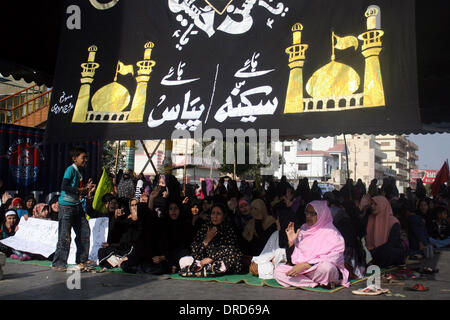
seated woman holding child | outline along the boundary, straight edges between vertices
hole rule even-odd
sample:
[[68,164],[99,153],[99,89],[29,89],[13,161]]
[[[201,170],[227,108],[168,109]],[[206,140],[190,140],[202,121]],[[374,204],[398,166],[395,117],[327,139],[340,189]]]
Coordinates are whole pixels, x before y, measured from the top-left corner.
[[188,256],[181,258],[179,263],[181,269],[179,273],[182,276],[192,276],[203,277],[214,276],[233,273],[242,273],[242,254],[237,244],[237,238],[234,230],[231,224],[226,219],[226,210],[222,205],[214,204],[211,211],[210,220],[202,226],[196,235],[191,246],[191,250],[192,256]]
[[292,286],[297,287],[302,286],[311,287],[315,287],[319,285],[332,287],[336,284],[340,284],[346,287],[349,286],[348,278],[350,274],[344,265],[344,260],[345,242],[342,236],[333,224],[333,220],[326,201],[313,201],[307,205],[305,212],[306,218],[306,222],[295,233],[293,221],[291,222],[286,230],[289,243],[289,249],[294,248],[291,257],[292,265],[282,264],[277,267],[274,272],[274,277],[280,285],[287,287]]

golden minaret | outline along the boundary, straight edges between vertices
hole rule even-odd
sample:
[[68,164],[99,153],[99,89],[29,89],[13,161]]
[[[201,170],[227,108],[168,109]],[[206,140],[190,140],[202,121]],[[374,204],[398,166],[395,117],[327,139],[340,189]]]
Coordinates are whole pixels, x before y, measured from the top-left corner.
[[137,64],[138,68],[136,80],[137,84],[136,91],[133,99],[131,108],[128,119],[128,122],[142,122],[144,114],[147,90],[147,85],[153,68],[157,62],[150,60],[152,50],[155,43],[149,42],[145,44],[144,60],[138,61]]
[[303,27],[300,23],[296,23],[291,30],[293,33],[293,45],[287,48],[285,52],[289,55],[289,62],[290,72],[287,93],[286,97],[284,113],[300,113],[304,111],[303,96],[303,69],[305,58],[305,53],[308,47],[308,44],[301,44],[301,34]]
[[85,122],[88,109],[90,94],[90,86],[94,79],[95,71],[99,66],[99,64],[95,62],[95,56],[98,48],[94,45],[88,48],[89,54],[88,58],[88,62],[80,65],[83,69],[81,74],[82,78],[80,79],[81,85],[78,96],[73,115],[72,122]]
[[385,99],[382,79],[380,66],[379,55],[382,49],[381,38],[385,32],[379,28],[381,28],[380,17],[380,10],[378,6],[369,6],[364,15],[367,17],[367,32],[361,34],[357,38],[363,41],[362,49],[362,53],[365,58],[364,92],[363,101],[363,105],[368,107],[383,106],[385,105]]

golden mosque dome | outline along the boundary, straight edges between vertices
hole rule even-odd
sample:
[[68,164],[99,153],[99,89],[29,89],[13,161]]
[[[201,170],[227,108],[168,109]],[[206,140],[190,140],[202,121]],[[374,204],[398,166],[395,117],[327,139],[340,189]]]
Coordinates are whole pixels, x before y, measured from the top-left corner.
[[316,71],[314,73],[308,81],[306,85],[306,90],[309,95],[314,98],[325,98],[345,96],[351,95],[358,90],[360,83],[360,78],[357,72],[349,66],[335,61],[330,62]]
[[125,87],[120,84],[116,82],[113,82],[99,89],[93,96],[91,101],[93,110],[99,112],[120,112],[125,109],[128,105],[130,101],[130,96],[128,91]]

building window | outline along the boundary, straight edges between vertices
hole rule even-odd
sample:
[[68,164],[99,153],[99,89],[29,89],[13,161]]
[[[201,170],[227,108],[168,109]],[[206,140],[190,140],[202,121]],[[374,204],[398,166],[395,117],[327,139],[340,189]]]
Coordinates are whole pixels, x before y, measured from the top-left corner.
[[298,166],[298,170],[300,171],[304,171],[308,170],[308,164],[299,164]]
[[285,152],[290,152],[290,146],[285,146],[284,149]]
[[368,166],[368,162],[364,162],[364,166],[368,167],[366,166]]
[[390,142],[381,142],[381,146],[390,146]]

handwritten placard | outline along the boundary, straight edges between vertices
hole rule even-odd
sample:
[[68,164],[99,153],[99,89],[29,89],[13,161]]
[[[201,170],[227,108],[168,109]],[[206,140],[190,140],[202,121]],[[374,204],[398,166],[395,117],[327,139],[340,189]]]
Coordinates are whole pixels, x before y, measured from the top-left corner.
[[[18,230],[14,236],[1,240],[0,242],[16,250],[41,255],[48,258],[56,249],[58,238],[58,222],[32,218],[25,220],[23,217],[20,221]],[[109,218],[106,218],[89,219],[89,225],[91,230],[90,243],[90,249],[89,260],[97,260],[97,254],[101,244],[107,240]],[[68,260],[68,264],[74,264],[76,255],[75,233],[72,228],[70,252]]]

